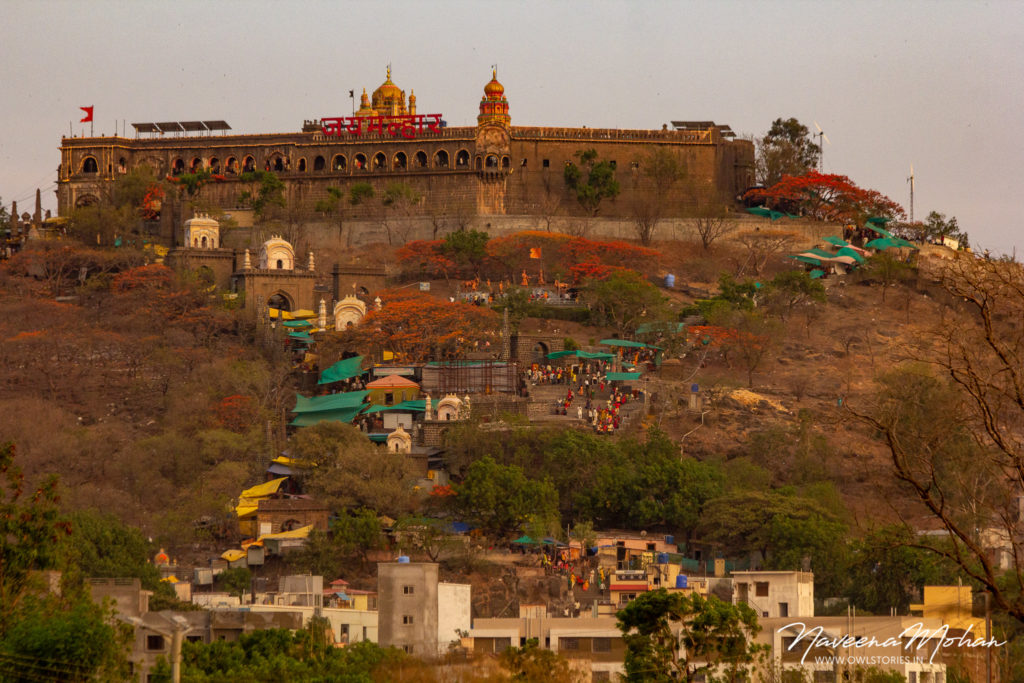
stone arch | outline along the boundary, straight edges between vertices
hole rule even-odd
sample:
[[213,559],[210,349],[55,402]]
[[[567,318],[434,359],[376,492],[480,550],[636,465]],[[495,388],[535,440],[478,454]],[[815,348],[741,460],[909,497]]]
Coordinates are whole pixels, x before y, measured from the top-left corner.
[[189,172],[193,174],[203,169],[203,163],[201,158],[195,156],[190,163]]
[[550,351],[549,347],[547,343],[542,341],[537,341],[534,345],[532,349],[533,355],[535,359],[539,358],[541,359],[545,359]]
[[279,151],[274,151],[268,159],[269,170],[276,172],[283,172],[287,170],[288,165],[288,159]]
[[347,159],[343,154],[338,154],[333,157],[332,162],[332,171],[337,172],[345,172],[347,169]]
[[427,168],[428,161],[428,157],[424,151],[420,150],[421,151],[417,151],[414,157],[413,166],[418,169],[422,169]]
[[475,169],[478,171],[482,170],[483,162],[481,156],[477,155],[475,158]]
[[497,155],[490,154],[485,157],[485,165],[487,169],[495,169],[499,166],[499,161]]
[[217,174],[221,173],[220,163],[219,159],[215,157],[211,157],[208,162],[208,167],[212,173]]
[[362,153],[357,153],[354,157],[354,168],[357,170],[364,171],[368,170],[367,157]]
[[313,167],[314,172],[320,172],[325,170],[326,166],[326,161],[324,157],[319,155],[315,157]]
[[298,172],[306,172],[307,168],[307,163],[305,157],[299,159],[298,164]]
[[470,163],[470,155],[468,150],[463,149],[459,149],[456,154],[455,164],[456,168],[468,168]]
[[208,239],[206,236],[202,236],[200,243],[201,248],[207,248],[208,244]]
[[185,163],[183,159],[179,157],[175,159],[172,163],[171,170],[171,174],[175,176],[179,175],[185,172]]
[[447,151],[443,150],[438,150],[434,156],[434,166],[437,168],[449,168],[449,155]]
[[510,157],[506,156],[502,156],[501,165],[502,169],[506,170],[510,170],[511,164]]
[[125,157],[120,157],[118,161],[118,165],[117,169],[119,174],[126,174],[128,169],[127,168],[127,161]]
[[237,174],[238,170],[238,162],[235,156],[231,156],[227,158],[226,167],[226,171],[231,174]]
[[98,164],[96,158],[91,156],[87,156],[82,160],[81,171],[84,173],[98,173]]
[[387,171],[387,157],[383,152],[379,152],[374,155],[373,160],[373,164],[372,169],[375,171]]
[[407,170],[408,166],[408,158],[405,153],[400,151],[394,157],[392,162],[392,166],[393,170]]
[[[197,280],[207,286],[212,286],[215,282],[215,275],[213,270],[210,266],[202,265],[197,270]],[[204,236],[203,240],[204,244],[206,240]]]
[[242,172],[254,172],[256,169],[256,165],[255,158],[251,155],[246,155],[243,160],[242,165]]
[[294,306],[292,297],[286,292],[282,290],[278,290],[267,299],[267,304],[269,308],[273,308],[284,311],[289,311],[293,310]]
[[98,203],[98,197],[93,194],[85,194],[80,196],[76,199],[75,206],[77,208],[94,205]]

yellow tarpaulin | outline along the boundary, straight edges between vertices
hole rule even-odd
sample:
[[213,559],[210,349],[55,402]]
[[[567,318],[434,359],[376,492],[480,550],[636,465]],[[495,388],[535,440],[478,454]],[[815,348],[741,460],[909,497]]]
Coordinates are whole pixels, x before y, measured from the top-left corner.
[[278,456],[271,461],[274,463],[291,467],[302,468],[311,468],[316,466],[315,462],[303,459],[293,459],[286,456]]
[[269,539],[273,540],[286,539],[296,539],[307,538],[315,526],[313,525],[306,526],[288,531],[271,534],[268,534],[260,536],[259,541],[264,541]]
[[272,495],[277,492],[283,483],[289,477],[281,477],[257,485],[242,491],[240,495],[240,499],[257,499],[266,497]]
[[239,549],[230,549],[221,554],[221,558],[229,562],[234,562],[246,557],[247,553],[243,550]]
[[250,499],[241,499],[238,506],[234,509],[239,518],[243,518],[255,515],[258,509],[258,501],[254,501]]
[[268,314],[271,319],[296,320],[315,318],[318,314],[314,311],[306,309],[301,309],[291,312],[273,308],[268,308]]

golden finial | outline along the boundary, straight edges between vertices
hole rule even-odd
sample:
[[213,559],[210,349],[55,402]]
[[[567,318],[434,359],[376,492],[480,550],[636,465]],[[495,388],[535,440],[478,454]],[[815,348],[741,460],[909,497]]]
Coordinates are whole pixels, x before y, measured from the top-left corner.
[[389,63],[387,66],[387,80],[390,81],[391,77],[391,66]]

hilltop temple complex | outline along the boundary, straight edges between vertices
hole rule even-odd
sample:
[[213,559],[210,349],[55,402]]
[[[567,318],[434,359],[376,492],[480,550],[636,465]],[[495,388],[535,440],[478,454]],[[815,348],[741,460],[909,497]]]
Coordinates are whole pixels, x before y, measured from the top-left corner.
[[[357,182],[369,182],[380,195],[387,185],[401,181],[413,189],[418,200],[409,209],[411,215],[458,214],[462,216],[536,216],[557,210],[562,215],[584,215],[566,188],[562,169],[582,151],[591,149],[615,167],[622,194],[601,205],[601,217],[629,217],[638,205],[655,197],[656,189],[644,166],[656,150],[667,149],[686,167],[685,178],[670,189],[672,211],[679,216],[703,203],[729,203],[754,182],[754,151],[751,141],[736,139],[729,127],[711,122],[674,122],[676,127],[641,130],[512,126],[509,100],[495,72],[485,85],[475,126],[448,127],[440,113],[421,113],[413,90],[408,95],[392,81],[390,67],[385,81],[368,96],[364,88],[354,115],[307,119],[298,132],[229,135],[226,122],[135,123],[136,136],[62,138],[57,194],[59,215],[103,198],[105,185],[143,164],[170,178],[208,169],[214,178],[202,188],[203,201],[226,210],[238,209],[250,184],[240,178],[245,171],[272,171],[284,182],[287,206],[316,220],[315,202],[329,198],[328,187],[346,189]],[[167,217],[168,224],[181,225],[186,216]],[[181,243],[181,235],[174,231],[174,242]]]

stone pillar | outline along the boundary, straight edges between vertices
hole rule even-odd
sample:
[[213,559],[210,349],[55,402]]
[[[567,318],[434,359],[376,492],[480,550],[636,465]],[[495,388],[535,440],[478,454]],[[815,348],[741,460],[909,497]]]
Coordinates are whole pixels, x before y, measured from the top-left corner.
[[249,249],[247,248],[244,253],[243,270],[249,270],[252,268],[251,263],[251,258]]
[[327,317],[326,304],[325,300],[321,298],[319,303],[318,314],[318,325],[319,331],[323,331],[326,329],[327,321]]
[[428,392],[425,396],[425,407],[424,420],[433,420],[432,411],[432,404],[431,397]]
[[33,216],[33,224],[36,228],[40,228],[42,223],[41,195],[41,191],[37,187],[35,202],[35,208]]

